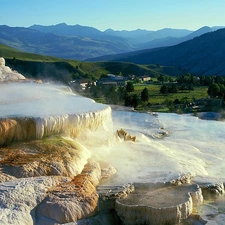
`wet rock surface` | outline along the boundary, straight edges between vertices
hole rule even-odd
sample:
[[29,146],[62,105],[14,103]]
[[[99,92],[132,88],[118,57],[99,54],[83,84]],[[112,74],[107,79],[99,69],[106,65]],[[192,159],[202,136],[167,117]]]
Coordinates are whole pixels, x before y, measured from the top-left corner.
[[5,225],[11,224],[13,225],[17,224],[22,225],[29,225],[34,223],[35,219],[35,214],[32,213],[34,209],[38,204],[44,200],[46,191],[50,188],[60,183],[64,183],[69,181],[69,178],[54,176],[50,176],[48,177],[24,178],[12,180],[7,182],[1,183],[0,188],[0,224]]
[[[99,164],[93,162],[86,165],[82,173],[74,177],[74,179],[67,183],[62,185],[60,185],[48,190],[47,195],[43,202],[38,206],[37,211],[37,218],[41,218],[46,217],[51,220],[55,222],[62,223],[67,223],[79,220],[80,219],[91,216],[97,213],[98,196],[96,192],[95,186],[98,182],[101,176],[101,170]],[[38,223],[36,224],[42,224],[42,222]]]
[[62,176],[72,177],[80,173],[87,161],[90,156],[89,152],[83,147],[78,143],[70,139],[66,138],[58,137],[48,139],[15,144],[7,147],[2,147],[0,150],[0,166],[2,173],[11,176],[19,178],[29,177],[44,176],[49,176],[53,175]]
[[163,186],[163,184],[158,186],[154,185],[144,185],[140,184],[135,186],[135,191],[130,194],[127,198],[121,199],[117,199],[116,204],[116,210],[122,221],[126,224],[152,224],[156,225],[169,224],[177,224],[181,222],[181,220],[188,218],[191,214],[195,207],[199,206],[203,201],[203,197],[200,188],[196,185]]

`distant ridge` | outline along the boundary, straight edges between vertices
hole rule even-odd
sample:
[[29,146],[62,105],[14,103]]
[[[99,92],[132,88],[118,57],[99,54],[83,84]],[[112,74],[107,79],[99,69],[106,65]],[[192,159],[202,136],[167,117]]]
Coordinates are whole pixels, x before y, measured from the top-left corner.
[[182,42],[188,40],[205,32],[209,32],[213,29],[218,29],[219,27],[210,28],[206,27],[202,28],[195,32],[184,29],[178,29],[166,28],[155,31],[151,31],[140,29],[129,31],[124,30],[122,31],[116,31],[109,29],[103,32],[95,28],[86,26],[77,25],[68,25],[64,23],[49,26],[35,25],[28,28],[20,27],[11,27],[3,25],[0,25],[0,43],[1,43],[19,50],[32,53],[39,54],[68,59],[84,60],[101,56],[131,52],[144,49],[148,49],[158,47],[171,46]]
[[76,25],[68,25],[65,23],[59,23],[61,24],[47,26],[37,25],[30,26],[29,29],[32,29],[37,30],[41,32],[48,33],[53,33],[59,35],[73,36],[92,37],[96,37],[104,35],[102,32],[95,28],[86,26]]
[[216,31],[210,32],[197,37],[193,39],[179,44],[174,46],[169,47],[152,49],[117,55],[113,55],[94,59],[96,61],[103,61],[108,60],[130,62],[141,64],[157,64],[169,66],[175,66],[187,69],[189,71],[201,75],[218,75],[225,76],[225,28]]

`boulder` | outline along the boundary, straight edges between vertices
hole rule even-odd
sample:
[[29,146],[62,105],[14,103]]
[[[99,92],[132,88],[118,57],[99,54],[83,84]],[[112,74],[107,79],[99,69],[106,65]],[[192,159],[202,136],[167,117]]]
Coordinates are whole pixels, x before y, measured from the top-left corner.
[[26,178],[17,179],[2,183],[1,182],[0,189],[0,225],[26,225],[35,224],[35,219],[32,212],[37,205],[45,198],[46,191],[50,188],[60,183],[64,183],[70,181],[69,178],[54,176],[50,176],[48,177]]
[[5,66],[5,59],[1,57],[0,60],[0,82],[5,81],[10,81],[21,80],[25,80],[26,78],[21,74],[16,71],[14,71],[10,68],[7,66]]
[[42,203],[37,207],[37,216],[38,220],[37,224],[42,225],[43,218],[47,218],[45,219],[55,221],[55,223],[63,224],[72,222],[95,215],[97,213],[98,199],[98,195],[96,191],[95,186],[98,182],[101,177],[101,168],[97,162],[89,162],[85,167],[81,174],[77,175],[73,180],[67,183],[53,188],[49,190],[46,197]]

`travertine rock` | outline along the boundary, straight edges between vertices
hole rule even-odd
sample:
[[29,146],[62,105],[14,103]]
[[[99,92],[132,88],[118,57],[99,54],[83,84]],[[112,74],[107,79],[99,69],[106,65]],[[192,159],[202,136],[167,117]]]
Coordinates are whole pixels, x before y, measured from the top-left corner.
[[135,142],[136,140],[136,136],[133,136],[133,137],[124,130],[122,129],[118,130],[116,132],[116,137],[121,139],[125,141],[131,141]]
[[19,143],[0,149],[0,167],[2,170],[2,174],[5,174],[19,178],[41,176],[48,176],[53,175],[62,176],[73,177],[79,174],[83,169],[90,155],[87,149],[82,146],[78,143],[73,140],[60,137],[55,137],[57,138],[52,138],[43,140],[33,141],[25,143]]
[[179,186],[166,186],[152,190],[149,188],[139,188],[135,187],[135,192],[132,192],[127,198],[121,199],[117,199],[116,204],[116,209],[117,213],[123,222],[127,225],[150,224],[155,225],[178,224],[182,219],[186,219],[192,212],[194,207],[195,207],[202,203],[203,199],[202,195],[201,190],[197,185],[181,185]]
[[2,57],[0,57],[0,66],[5,66],[5,59]]
[[41,221],[42,221],[44,217],[48,219],[55,220],[56,223],[67,223],[76,221],[80,219],[88,217],[94,215],[97,211],[98,199],[98,195],[94,185],[98,183],[98,179],[100,179],[101,175],[101,170],[99,164],[95,162],[91,162],[86,165],[82,173],[75,177],[72,181],[67,183],[63,185],[60,185],[49,190],[45,199],[38,207],[37,212],[37,217],[40,218],[40,222],[36,223],[41,225]]
[[206,199],[210,199],[220,196],[224,194],[224,185],[221,181],[221,183],[211,184],[203,185],[201,186],[204,198]]
[[8,66],[5,66],[5,59],[1,57],[0,60],[0,82],[5,81],[19,80],[23,80],[26,79],[24,76],[16,71],[11,70]]
[[71,179],[62,177],[52,176],[47,177],[29,178],[23,178],[10,181],[3,183],[1,183],[0,188],[0,225],[30,225],[35,223],[35,217],[33,218],[32,210],[45,198],[45,194],[48,189],[49,188],[59,184],[60,183],[68,182]]
[[116,170],[111,164],[104,162],[100,162],[101,170],[101,179],[106,179],[111,176],[115,174],[116,174],[117,171]]

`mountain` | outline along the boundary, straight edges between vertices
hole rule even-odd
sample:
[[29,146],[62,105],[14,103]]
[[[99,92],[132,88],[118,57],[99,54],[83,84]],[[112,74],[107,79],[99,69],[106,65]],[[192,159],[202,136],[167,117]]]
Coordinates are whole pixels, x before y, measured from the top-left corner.
[[104,34],[100,31],[99,30],[92,27],[78,25],[68,25],[65,23],[60,23],[60,24],[48,26],[36,25],[30,26],[29,29],[31,29],[46,33],[53,33],[58,35],[69,36],[75,36],[86,37],[95,38],[99,36],[103,36]]
[[155,31],[151,31],[140,29],[130,31],[124,30],[119,31],[115,31],[112,29],[108,29],[103,32],[95,28],[86,26],[76,25],[68,25],[65,23],[59,23],[61,24],[53,25],[49,26],[35,25],[28,27],[31,29],[46,33],[52,33],[57,35],[68,36],[86,37],[91,38],[95,38],[101,40],[113,40],[117,39],[122,40],[120,39],[126,40],[136,47],[138,49],[140,49],[140,44],[153,40],[170,36],[171,37],[182,37],[192,33],[192,31],[184,29],[176,29],[166,28],[159,30]]
[[9,27],[4,25],[0,27],[0,43],[4,44],[22,51],[52,56],[63,58],[83,60],[90,57],[96,57],[101,55],[110,54],[116,54],[124,52],[128,52],[135,49],[127,40],[120,38],[110,38],[112,39],[105,38],[105,40],[96,39],[88,37],[76,36],[65,36],[59,35],[52,33],[47,33],[28,28],[16,27]]
[[5,58],[6,65],[24,75],[25,77],[35,79],[40,79],[44,81],[59,81],[63,82],[67,84],[72,80],[82,78],[91,79],[95,80],[99,79],[102,74],[118,74],[122,73],[124,76],[128,76],[130,74],[134,74],[137,76],[148,75],[152,77],[155,77],[161,74],[170,75],[180,75],[184,73],[184,71],[178,68],[172,67],[167,67],[151,65],[145,66],[132,63],[124,62],[84,62],[72,60],[67,60],[35,54],[28,53],[19,51],[7,46],[0,44],[0,56]]
[[145,50],[112,56],[101,57],[94,60],[102,61],[109,60],[131,62],[141,64],[158,64],[168,66],[175,66],[183,68],[193,73],[199,74],[212,75],[221,75],[225,76],[225,65],[224,61],[225,55],[225,28],[204,34],[193,39],[179,44],[174,46],[168,47]]
[[177,45],[178,44],[192,39],[206,33],[218,30],[219,29],[224,28],[222,27],[212,27],[204,26],[206,27],[201,27],[201,28],[187,35],[182,37],[168,36],[164,38],[159,39],[155,39],[153,40],[140,45],[139,48],[142,49],[148,49],[161,47]]
[[18,27],[0,26],[0,43],[4,44],[22,51],[68,59],[85,60],[89,58],[94,58],[106,55],[125,53],[143,49],[174,45],[190,39],[205,32],[209,32],[213,29],[218,29],[217,27],[211,28],[205,27],[195,32],[183,29],[175,29],[167,28],[156,31],[149,31],[140,29],[131,31],[113,31],[111,28],[103,32],[92,27],[78,25],[68,25],[64,23],[50,26],[34,25],[28,28]]
[[177,29],[165,28],[160,30],[154,31],[143,30],[139,29],[131,31],[121,30],[123,31],[115,31],[111,29],[104,31],[104,33],[116,36],[125,38],[130,42],[140,49],[141,48],[140,45],[147,42],[157,39],[165,38],[170,37],[182,37],[191,34],[193,31],[188,30],[184,29]]

